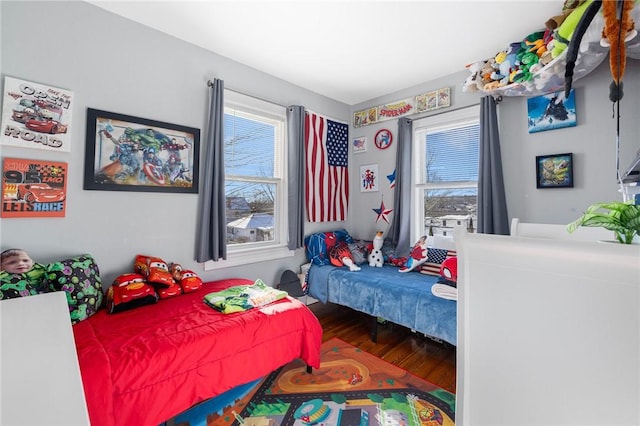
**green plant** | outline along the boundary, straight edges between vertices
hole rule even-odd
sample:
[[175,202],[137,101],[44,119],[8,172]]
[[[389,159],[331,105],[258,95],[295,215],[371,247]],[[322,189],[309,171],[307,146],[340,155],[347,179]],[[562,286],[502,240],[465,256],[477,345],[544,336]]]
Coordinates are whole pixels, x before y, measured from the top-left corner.
[[640,205],[636,205],[629,202],[612,202],[608,203],[596,203],[590,206],[579,219],[567,225],[568,232],[573,233],[579,226],[596,227],[601,227],[614,232],[617,240],[621,243],[626,244],[631,244],[635,236],[640,234]]

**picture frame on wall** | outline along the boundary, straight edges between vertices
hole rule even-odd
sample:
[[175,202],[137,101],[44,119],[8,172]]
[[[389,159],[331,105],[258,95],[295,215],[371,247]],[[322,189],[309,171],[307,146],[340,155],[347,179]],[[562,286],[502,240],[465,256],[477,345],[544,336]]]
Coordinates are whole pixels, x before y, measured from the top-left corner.
[[528,132],[532,133],[576,126],[577,124],[575,99],[574,90],[572,89],[566,98],[563,91],[548,94],[527,99],[528,115]]
[[352,140],[352,147],[353,153],[362,153],[367,151],[367,145],[366,147],[367,138],[365,137],[357,137]]
[[153,192],[190,193],[198,193],[200,129],[143,118],[89,108],[87,112],[86,145],[84,181],[84,189],[91,190]]
[[360,192],[374,192],[379,191],[379,169],[378,164],[369,164],[365,165],[360,165]]
[[541,155],[536,157],[536,185],[538,189],[555,188],[569,188],[574,186],[573,171],[574,166],[572,153],[565,153],[563,154]]

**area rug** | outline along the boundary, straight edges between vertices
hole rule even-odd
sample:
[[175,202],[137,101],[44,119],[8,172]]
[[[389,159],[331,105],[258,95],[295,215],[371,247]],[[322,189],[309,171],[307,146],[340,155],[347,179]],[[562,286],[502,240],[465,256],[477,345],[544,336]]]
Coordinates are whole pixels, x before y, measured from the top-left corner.
[[435,426],[454,425],[455,409],[455,395],[375,356],[361,350],[341,340],[335,338],[323,343],[321,351],[321,366],[310,374],[306,373],[306,366],[299,360],[290,363],[260,380],[234,389],[211,400],[202,403],[176,417],[171,423],[180,426],[215,426],[238,425],[251,426],[308,425],[363,426],[394,425]]

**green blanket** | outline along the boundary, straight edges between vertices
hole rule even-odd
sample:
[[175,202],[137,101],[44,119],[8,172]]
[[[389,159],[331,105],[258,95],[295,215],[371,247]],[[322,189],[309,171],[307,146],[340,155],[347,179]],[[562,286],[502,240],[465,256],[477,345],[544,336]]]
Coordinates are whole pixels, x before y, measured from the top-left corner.
[[204,296],[204,302],[211,307],[225,314],[244,311],[265,305],[284,298],[288,295],[285,291],[278,290],[268,286],[261,280],[258,279],[251,285],[246,285],[230,287],[221,291],[209,293]]

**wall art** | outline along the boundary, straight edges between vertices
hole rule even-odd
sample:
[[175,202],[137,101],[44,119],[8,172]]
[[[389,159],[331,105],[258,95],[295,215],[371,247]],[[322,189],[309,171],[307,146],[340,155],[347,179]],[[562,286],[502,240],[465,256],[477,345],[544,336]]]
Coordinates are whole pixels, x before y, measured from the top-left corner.
[[361,192],[375,192],[379,190],[378,164],[370,164],[366,165],[360,165],[360,182],[361,180],[360,189]]
[[544,155],[536,157],[536,178],[537,188],[565,188],[574,186],[573,177],[573,162],[572,153],[566,153],[562,154]]
[[574,90],[571,90],[568,97],[566,99],[563,91],[535,97],[527,99],[528,113],[528,132],[533,133],[567,127],[577,126]]
[[66,209],[67,175],[68,163],[14,158],[5,158],[3,163],[2,182],[2,210],[0,216],[4,218],[35,217],[65,217]]
[[357,137],[352,140],[352,149],[354,153],[361,153],[366,152],[367,148],[366,143],[368,138],[364,137]]
[[86,148],[85,164],[84,189],[94,190],[193,193],[198,193],[200,129],[88,108],[87,117]]
[[391,145],[393,140],[393,136],[390,130],[386,129],[382,129],[377,132],[375,136],[374,141],[375,146],[379,149],[386,149]]
[[71,129],[73,92],[58,88],[5,76],[2,115],[2,131],[0,138],[1,145],[48,150],[62,152],[70,152],[71,146]]

